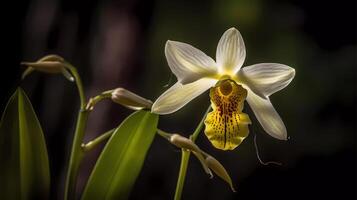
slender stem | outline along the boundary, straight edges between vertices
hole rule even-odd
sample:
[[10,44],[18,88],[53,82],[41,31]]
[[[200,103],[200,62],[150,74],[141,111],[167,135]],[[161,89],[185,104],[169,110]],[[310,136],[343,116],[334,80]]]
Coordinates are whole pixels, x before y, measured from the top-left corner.
[[102,142],[111,137],[114,132],[117,129],[113,128],[115,129],[112,129],[104,133],[98,137],[91,141],[85,144],[83,144],[81,145],[83,150],[86,152],[89,151],[95,147]]
[[111,98],[111,94],[112,90],[111,91],[107,91],[102,93],[101,94],[96,96],[89,99],[89,101],[86,106],[86,109],[91,110],[93,110],[95,105],[99,102],[103,100],[103,99],[110,98]]
[[157,133],[161,136],[166,139],[169,139],[170,138],[172,134],[171,134],[160,129],[157,129]]
[[85,110],[81,110],[78,116],[78,120],[77,122],[76,129],[72,146],[71,155],[67,173],[66,182],[65,193],[64,200],[68,199],[72,200],[75,199],[75,193],[77,176],[79,171],[80,164],[84,155],[84,152],[81,147],[81,144],[84,136],[87,119],[88,119],[89,111]]
[[81,109],[85,109],[86,103],[86,101],[84,93],[83,86],[82,82],[77,70],[74,66],[67,62],[65,62],[65,63],[67,67],[70,71],[74,77],[78,91],[80,99],[80,101]]
[[65,192],[64,199],[66,200],[70,199],[71,200],[75,199],[76,180],[78,175],[80,164],[84,155],[84,152],[81,147],[81,144],[83,140],[86,125],[90,111],[85,109],[86,105],[86,101],[83,88],[82,82],[80,77],[75,67],[74,67],[69,63],[66,62],[66,65],[74,77],[78,91],[80,99],[80,109],[77,120],[76,129],[74,135],[74,137],[70,155],[70,159],[66,179]]
[[[175,194],[174,199],[176,200],[180,200],[181,198],[184,184],[187,170],[188,165],[190,156],[190,152],[183,149],[181,149],[182,154],[181,155],[181,160],[180,169],[177,182]],[[190,137],[190,138],[194,143],[197,138],[203,127],[205,118],[210,111],[211,110],[211,106],[209,106],[206,111],[200,122],[196,128],[194,132]]]
[[[116,129],[117,128],[114,128],[102,134],[96,138],[85,144],[83,143],[81,146],[84,152],[90,151],[91,150],[99,144],[112,136],[112,135]],[[167,139],[171,136],[171,134],[162,130],[158,129],[157,128],[157,133],[164,138]]]
[[181,150],[181,162],[179,174],[176,187],[175,193],[174,200],[180,200],[182,195],[183,188],[186,176],[187,168],[188,167],[188,163],[190,156],[190,151],[189,151],[182,149]]
[[211,110],[211,106],[209,106],[206,111],[203,117],[200,122],[196,128],[196,129],[192,135],[191,136],[190,138],[194,143],[197,138],[203,127],[205,119],[207,115]]

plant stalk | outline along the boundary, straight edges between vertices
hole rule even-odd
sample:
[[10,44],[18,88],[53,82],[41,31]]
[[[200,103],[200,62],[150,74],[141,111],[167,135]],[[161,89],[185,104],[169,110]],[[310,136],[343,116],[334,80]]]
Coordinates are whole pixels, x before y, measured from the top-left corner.
[[190,151],[189,151],[182,149],[181,150],[181,161],[179,174],[176,187],[175,193],[174,200],[180,200],[182,195],[183,188],[186,176],[187,169],[188,165],[188,163],[190,156]]
[[64,62],[72,74],[74,76],[80,99],[80,110],[78,115],[76,127],[70,155],[70,159],[69,164],[67,171],[64,200],[74,200],[75,198],[76,182],[79,170],[80,164],[84,156],[84,152],[81,147],[82,142],[84,137],[86,125],[90,111],[86,109],[86,101],[83,87],[81,79],[75,67],[73,67],[69,62]]
[[115,128],[113,129],[112,129],[102,134],[96,138],[85,144],[82,144],[81,146],[84,152],[90,151],[92,149],[102,142],[106,140],[111,137],[114,132],[117,129]]
[[74,200],[75,198],[76,183],[80,165],[84,155],[84,152],[81,146],[83,139],[86,125],[89,113],[89,111],[85,110],[79,112],[79,114],[73,141],[71,153],[70,160],[67,173],[65,189],[65,194],[64,199],[67,200]]
[[[177,182],[175,193],[174,200],[180,200],[182,195],[183,188],[186,176],[187,169],[189,161],[190,155],[190,151],[187,151],[183,149],[181,149],[182,154],[181,155],[181,160],[180,169]],[[204,121],[207,115],[211,110],[211,106],[209,106],[206,111],[200,122],[196,128],[194,132],[190,137],[190,138],[194,143],[197,138],[203,127],[204,123]]]

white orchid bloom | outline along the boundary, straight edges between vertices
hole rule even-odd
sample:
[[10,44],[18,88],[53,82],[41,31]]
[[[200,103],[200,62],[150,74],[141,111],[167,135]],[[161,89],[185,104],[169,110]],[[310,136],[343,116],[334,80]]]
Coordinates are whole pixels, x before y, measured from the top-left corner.
[[295,75],[295,70],[288,66],[282,64],[272,63],[264,63],[248,66],[241,68],[246,56],[246,52],[244,42],[239,31],[234,28],[229,28],[222,36],[218,44],[216,54],[216,62],[204,53],[191,45],[174,41],[167,41],[165,48],[165,54],[170,68],[179,81],[161,95],[154,103],[152,107],[152,112],[159,114],[169,114],[178,110],[195,98],[210,88],[210,95],[213,111],[209,113],[205,121],[206,127],[205,132],[209,139],[215,147],[225,150],[232,149],[239,145],[248,134],[248,126],[251,122],[248,116],[242,112],[245,98],[253,111],[256,117],[266,132],[275,138],[283,140],[287,140],[287,131],[285,125],[269,100],[270,95],[286,87],[291,81]]

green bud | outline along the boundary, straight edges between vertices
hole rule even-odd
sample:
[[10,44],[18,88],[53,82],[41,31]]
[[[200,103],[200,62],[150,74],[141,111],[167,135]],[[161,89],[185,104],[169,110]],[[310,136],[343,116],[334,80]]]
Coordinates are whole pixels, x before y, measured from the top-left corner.
[[205,159],[201,152],[197,152],[193,151],[192,152],[200,162],[204,170],[210,177],[211,178],[213,178],[213,174],[209,167],[207,165],[205,161]]
[[44,72],[47,73],[58,73],[62,72],[62,68],[64,68],[65,67],[63,63],[56,61],[42,61],[40,62],[21,62],[21,65],[27,66],[32,68],[38,71]]
[[117,103],[131,109],[136,110],[146,109],[150,109],[153,103],[149,100],[142,97],[123,88],[118,88],[114,90],[113,90],[111,94],[111,98],[113,102]]
[[70,72],[67,70],[65,62],[63,58],[57,55],[49,55],[40,59],[36,62],[21,62],[21,65],[27,66],[28,67],[24,72],[22,75],[22,79],[23,79],[28,75],[34,71],[38,71],[46,73],[53,73],[51,74],[62,73],[69,81],[74,81],[74,79]]
[[205,159],[201,152],[200,148],[191,140],[178,134],[172,134],[168,139],[171,143],[180,148],[191,151],[196,157],[200,162],[205,172],[210,175],[210,178],[214,177],[211,171],[205,162]]
[[232,191],[235,192],[236,192],[233,186],[232,180],[231,179],[228,173],[221,163],[213,157],[205,153],[206,157],[205,161],[208,167],[216,174],[230,185]]
[[171,143],[180,148],[186,149],[191,151],[200,152],[200,150],[198,146],[191,140],[178,134],[172,134],[172,135],[169,140]]
[[54,54],[50,54],[50,55],[45,56],[38,60],[37,62],[50,61],[64,62],[65,61],[64,58],[63,58],[60,56]]

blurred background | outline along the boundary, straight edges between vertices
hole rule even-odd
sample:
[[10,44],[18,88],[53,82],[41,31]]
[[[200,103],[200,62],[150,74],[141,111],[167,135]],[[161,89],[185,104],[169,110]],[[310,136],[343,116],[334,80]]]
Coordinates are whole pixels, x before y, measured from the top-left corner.
[[[48,147],[51,171],[51,199],[62,199],[64,180],[79,102],[74,84],[59,75],[48,75],[35,72],[21,82],[20,77],[23,70],[19,65],[20,61],[34,61],[47,54],[54,53],[62,56],[78,68],[84,82],[87,98],[103,91],[122,86],[153,101],[166,89],[165,84],[172,85],[176,80],[170,73],[164,53],[164,46],[167,39],[189,43],[214,58],[218,41],[224,31],[235,26],[243,36],[247,50],[245,65],[266,62],[274,62],[286,64],[296,69],[296,77],[288,87],[272,96],[271,100],[287,126],[290,139],[286,141],[278,141],[265,133],[247,105],[245,109],[253,121],[249,137],[234,151],[221,151],[213,148],[205,136],[201,134],[198,139],[198,145],[221,161],[230,174],[237,189],[237,193],[232,193],[226,183],[218,178],[208,179],[196,158],[191,158],[182,199],[356,199],[356,193],[356,33],[356,1],[262,0],[226,0],[176,1],[158,0],[82,1],[29,0],[4,3],[1,7],[1,39],[0,108],[4,109],[6,101],[20,84],[29,95],[43,127]],[[131,195],[130,199],[173,199],[181,155],[179,150],[160,137],[156,137]],[[209,104],[208,92],[177,112],[160,118],[159,127],[170,132],[177,132],[187,136],[192,132]],[[99,104],[91,115],[87,130],[86,141],[118,125],[131,111],[106,101]],[[90,153],[83,163],[77,190],[80,194],[99,153],[99,149]],[[257,159],[253,141],[255,134],[261,156],[264,161],[281,161],[282,166],[260,164]]]

